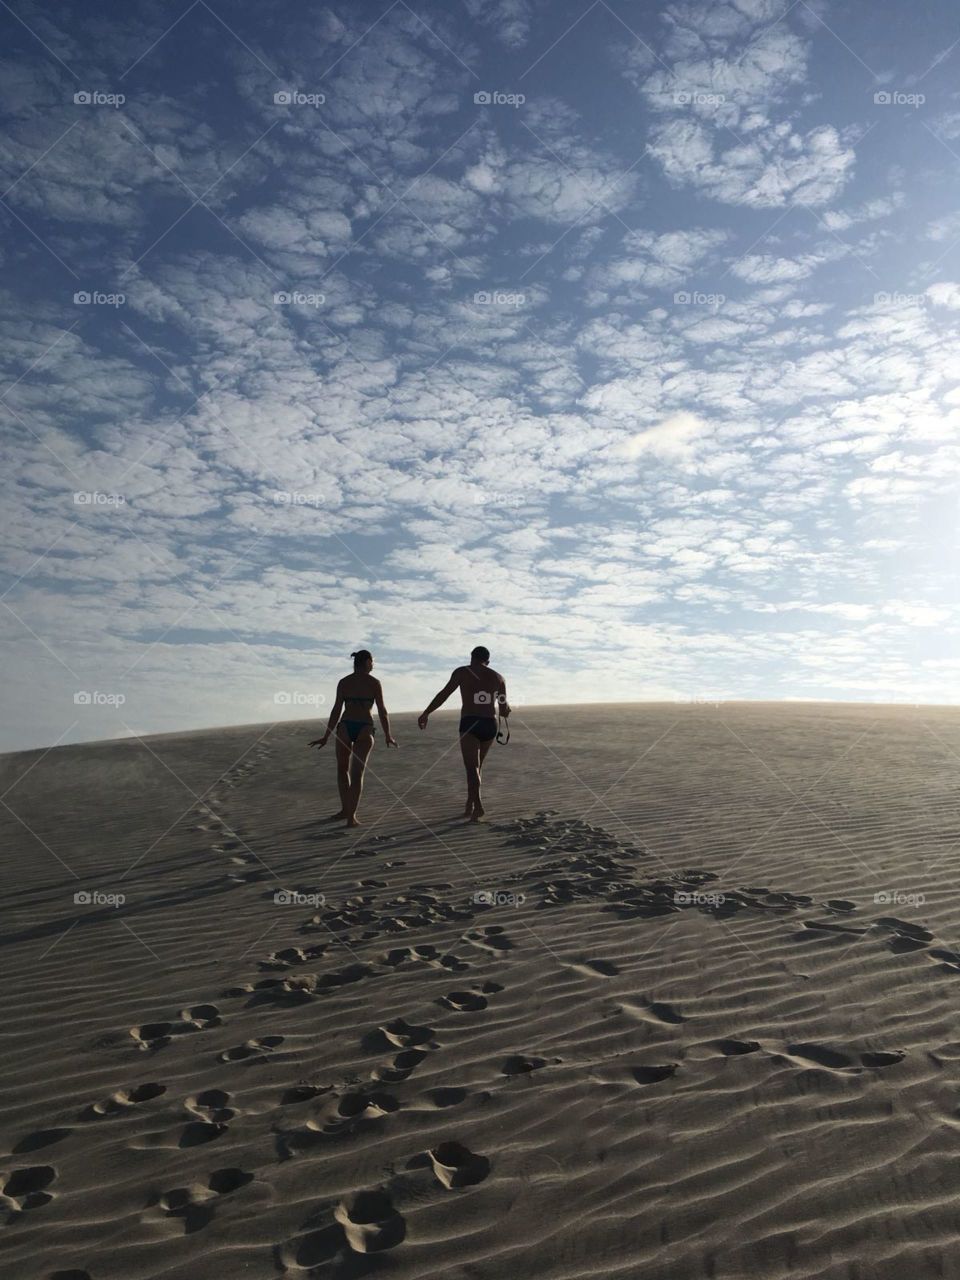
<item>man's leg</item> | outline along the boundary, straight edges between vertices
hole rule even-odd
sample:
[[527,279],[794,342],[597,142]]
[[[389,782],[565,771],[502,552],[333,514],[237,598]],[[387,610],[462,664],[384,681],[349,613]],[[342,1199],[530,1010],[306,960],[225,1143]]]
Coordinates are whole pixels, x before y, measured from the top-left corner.
[[467,801],[464,816],[470,818],[479,803],[479,790],[480,764],[482,745],[472,733],[465,733],[460,736],[460,745],[466,773],[467,789]]
[[481,802],[482,768],[483,762],[492,744],[493,739],[478,744],[479,748],[479,753],[477,767],[476,802],[473,813],[472,820],[477,821],[484,815],[485,811]]

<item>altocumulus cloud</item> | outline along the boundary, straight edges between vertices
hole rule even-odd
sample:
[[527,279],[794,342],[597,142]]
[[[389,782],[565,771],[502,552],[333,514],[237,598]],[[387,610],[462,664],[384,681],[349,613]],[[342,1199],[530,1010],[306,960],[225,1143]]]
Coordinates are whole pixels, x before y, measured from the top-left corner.
[[[9,659],[4,747],[312,714],[359,643],[375,650],[394,708],[416,708],[475,640],[484,638],[526,702],[604,698],[614,660],[623,697],[746,696],[955,701],[957,618],[954,583],[960,412],[956,211],[942,173],[956,135],[947,4],[910,30],[876,21],[875,7],[786,6],[767,0],[637,7],[516,0],[408,5],[333,4],[314,14],[197,4],[178,21],[140,0],[105,7],[95,30],[85,6],[24,4],[0,17],[8,50],[0,68],[2,151],[3,498],[9,511],[0,615]],[[496,628],[476,634],[485,600]]]

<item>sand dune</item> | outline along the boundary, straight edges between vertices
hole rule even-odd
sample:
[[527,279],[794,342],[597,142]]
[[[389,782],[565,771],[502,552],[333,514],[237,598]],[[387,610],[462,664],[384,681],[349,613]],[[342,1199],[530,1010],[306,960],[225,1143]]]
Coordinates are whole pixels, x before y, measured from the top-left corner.
[[6,910],[3,925],[0,1266],[18,1280],[180,1280],[328,1276],[694,1280],[750,1276],[877,1280],[960,1275],[960,1106],[959,711],[907,706],[664,705],[520,710],[508,748],[494,747],[484,773],[489,822],[465,825],[453,718],[438,716],[421,736],[410,717],[395,717],[401,752],[374,751],[358,832],[322,821],[336,807],[332,756],[306,751],[316,723],[245,727],[0,757]]

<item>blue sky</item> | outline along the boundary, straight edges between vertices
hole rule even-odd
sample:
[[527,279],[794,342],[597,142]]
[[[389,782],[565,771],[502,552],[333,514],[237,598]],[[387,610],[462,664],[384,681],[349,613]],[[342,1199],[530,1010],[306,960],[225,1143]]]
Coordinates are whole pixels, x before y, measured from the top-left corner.
[[632,0],[422,0],[342,5],[223,3],[34,4],[16,0],[0,9],[2,414],[5,539],[0,617],[8,676],[0,749],[323,714],[351,649],[371,647],[393,709],[419,709],[476,641],[486,641],[516,703],[743,697],[958,702],[957,562],[960,270],[960,18],[950,4],[637,3]]

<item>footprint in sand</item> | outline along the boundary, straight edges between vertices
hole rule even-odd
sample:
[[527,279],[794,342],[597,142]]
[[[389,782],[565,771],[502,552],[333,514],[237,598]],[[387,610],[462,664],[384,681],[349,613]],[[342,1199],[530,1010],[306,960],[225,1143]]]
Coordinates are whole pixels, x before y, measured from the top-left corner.
[[869,1069],[880,1070],[897,1064],[905,1059],[907,1051],[897,1050],[895,1051],[877,1051],[867,1052],[860,1055],[860,1060],[863,1066]]
[[829,922],[808,919],[802,921],[802,929],[806,931],[793,935],[794,939],[800,941],[817,940],[841,943],[857,937],[863,936],[868,932],[868,928],[864,927],[836,924]]
[[583,958],[568,962],[565,962],[570,969],[588,977],[611,977],[619,974],[619,969],[613,962],[602,959],[588,959]]
[[330,1105],[316,1117],[308,1120],[305,1127],[309,1130],[335,1136],[351,1132],[360,1120],[379,1120],[399,1110],[400,1105],[396,1098],[388,1093],[359,1091],[342,1095],[339,1099],[332,1099]]
[[395,1247],[404,1240],[406,1232],[405,1220],[395,1209],[388,1193],[380,1188],[374,1190],[360,1191],[342,1200],[334,1212],[335,1219],[341,1225],[348,1244],[353,1251],[360,1253],[380,1252]]
[[727,1057],[742,1056],[759,1051],[762,1047],[757,1041],[746,1041],[729,1038],[714,1041],[712,1046],[721,1055]]
[[467,1099],[468,1092],[465,1088],[452,1086],[439,1087],[428,1092],[426,1096],[429,1102],[437,1109],[445,1109],[458,1105]]
[[181,1010],[180,1015],[181,1020],[189,1025],[200,1029],[204,1029],[221,1025],[220,1011],[214,1004],[203,1004]]
[[398,1048],[410,1048],[429,1043],[434,1035],[433,1028],[409,1024],[404,1018],[396,1018],[389,1022],[381,1025],[377,1030],[380,1034],[389,1044]]
[[437,1003],[449,1009],[459,1012],[473,1012],[480,1011],[488,1007],[488,1001],[484,996],[470,991],[452,991],[438,999]]
[[276,970],[304,964],[323,958],[329,948],[328,944],[318,944],[307,948],[289,947],[270,953],[266,960],[260,961],[258,967],[262,970]]
[[73,1129],[65,1127],[41,1130],[26,1136],[15,1144],[12,1150],[13,1154],[24,1154],[49,1147],[61,1141],[73,1133]]
[[180,1030],[185,1028],[175,1028],[170,1022],[157,1022],[144,1024],[130,1028],[129,1034],[136,1041],[139,1048],[145,1051],[154,1051],[170,1043],[171,1036],[176,1030]]
[[379,958],[379,963],[392,968],[398,968],[404,965],[425,964],[458,972],[468,969],[470,965],[451,954],[443,954],[433,945],[426,944],[422,945],[391,949]]
[[131,1088],[118,1090],[105,1100],[92,1104],[81,1114],[81,1120],[94,1120],[123,1113],[131,1107],[150,1101],[166,1093],[166,1086],[155,1082],[148,1082]]
[[908,952],[923,949],[933,940],[933,934],[925,928],[894,917],[882,917],[875,920],[872,924],[894,935],[888,940],[888,947],[896,953]]
[[906,1051],[869,1051],[862,1053],[842,1051],[830,1046],[813,1043],[797,1043],[786,1046],[786,1054],[790,1057],[799,1060],[802,1065],[812,1064],[819,1067],[851,1074],[860,1072],[861,1066],[856,1063],[858,1059],[862,1066],[872,1070],[879,1070],[896,1065],[906,1057]]
[[685,1022],[687,1019],[669,1003],[658,1001],[645,1001],[640,1006],[627,1002],[614,1006],[607,1011],[614,1014],[621,1013],[639,1021],[647,1022],[651,1021],[673,1025]]
[[504,1060],[500,1068],[501,1074],[508,1076],[514,1076],[529,1073],[542,1068],[547,1065],[547,1060],[536,1056],[513,1055]]
[[328,1099],[325,1106],[310,1116],[300,1129],[277,1133],[276,1140],[278,1154],[282,1160],[291,1159],[322,1144],[351,1136],[359,1129],[367,1130],[400,1109],[400,1104],[396,1098],[384,1092],[360,1090]]
[[179,1022],[159,1022],[142,1024],[130,1028],[129,1034],[136,1042],[139,1048],[145,1051],[155,1051],[169,1044],[172,1037],[191,1032],[195,1032],[219,1025],[221,1021],[219,1011],[215,1005],[209,1004],[181,1010]]
[[505,951],[513,948],[514,944],[507,936],[504,927],[491,925],[478,929],[467,931],[462,939],[481,949],[493,952]]
[[428,1056],[425,1051],[417,1049],[407,1049],[396,1055],[391,1065],[387,1066],[378,1066],[372,1073],[372,1078],[384,1083],[397,1083],[407,1079],[415,1068]]
[[212,1088],[190,1096],[185,1100],[184,1105],[187,1110],[207,1123],[225,1123],[236,1115],[236,1111],[229,1105],[231,1098],[229,1093],[220,1089]]
[[130,1149],[147,1151],[154,1150],[187,1150],[214,1142],[228,1131],[227,1123],[200,1118],[189,1122],[177,1129],[150,1133],[136,1136],[130,1143]]
[[239,1190],[253,1180],[253,1175],[238,1168],[228,1168],[214,1171],[205,1184],[195,1183],[188,1187],[175,1189],[161,1193],[156,1205],[166,1217],[179,1219],[184,1223],[184,1234],[190,1234],[205,1227],[213,1217],[216,1199]]
[[284,1271],[315,1273],[315,1269],[326,1263],[342,1257],[347,1248],[346,1240],[343,1228],[338,1222],[329,1226],[313,1231],[309,1231],[282,1244],[277,1250],[278,1258]]
[[331,1086],[317,1086],[305,1084],[299,1084],[285,1090],[280,1099],[280,1105],[293,1105],[308,1101],[325,1093],[330,1092]]
[[226,1050],[218,1056],[218,1061],[227,1063],[253,1059],[262,1060],[285,1040],[282,1035],[273,1035],[248,1040],[243,1044]]
[[960,972],[960,953],[942,948],[930,948],[929,955],[934,959],[940,962],[938,968],[942,971]]
[[817,1066],[834,1070],[846,1070],[854,1068],[853,1060],[844,1052],[834,1049],[829,1046],[812,1043],[795,1043],[786,1046],[786,1053],[790,1056],[800,1060],[805,1065],[812,1063]]
[[434,1173],[440,1183],[448,1189],[452,1189],[477,1184],[486,1178],[490,1170],[490,1162],[486,1157],[476,1154],[464,1145],[454,1141],[445,1141],[427,1153],[431,1162]]
[[42,1165],[16,1169],[8,1174],[0,1175],[3,1190],[0,1194],[0,1203],[14,1216],[46,1205],[53,1199],[53,1195],[46,1190],[56,1181],[57,1173],[55,1167]]
[[638,1085],[650,1085],[659,1083],[673,1076],[679,1068],[679,1063],[667,1063],[669,1064],[635,1066],[630,1069],[631,1076]]

